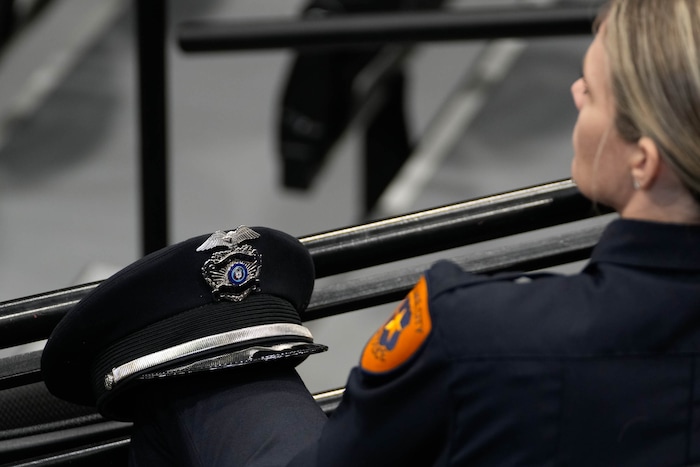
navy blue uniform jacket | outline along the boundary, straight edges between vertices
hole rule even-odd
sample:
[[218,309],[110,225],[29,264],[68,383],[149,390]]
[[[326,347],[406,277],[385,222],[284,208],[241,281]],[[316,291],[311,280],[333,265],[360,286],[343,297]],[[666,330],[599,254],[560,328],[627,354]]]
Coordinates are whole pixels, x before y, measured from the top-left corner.
[[616,219],[607,227],[584,272],[573,276],[533,275],[530,280],[516,280],[511,276],[489,278],[468,273],[449,262],[439,262],[426,273],[428,305],[432,328],[420,347],[402,363],[386,372],[367,371],[365,361],[351,373],[342,404],[323,429],[321,439],[299,455],[293,465],[317,466],[412,465],[508,466],[682,466],[700,462],[700,228]]
[[292,376],[240,385],[234,371],[228,379],[226,391],[218,388],[206,397],[197,388],[156,410],[156,418],[135,430],[133,464],[160,465],[156,460],[171,456],[182,465],[403,466],[608,466],[661,467],[700,464],[700,228],[616,219],[607,227],[586,268],[577,275],[532,274],[519,279],[514,275],[488,277],[470,274],[447,260],[435,264],[382,328],[369,341],[358,366],[350,374],[342,403],[327,421],[299,381]]

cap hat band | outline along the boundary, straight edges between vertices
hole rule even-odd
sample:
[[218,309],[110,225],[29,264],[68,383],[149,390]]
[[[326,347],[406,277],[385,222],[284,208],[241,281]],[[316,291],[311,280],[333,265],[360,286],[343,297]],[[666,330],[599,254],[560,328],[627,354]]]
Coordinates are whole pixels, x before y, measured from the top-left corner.
[[201,372],[210,372],[216,370],[233,368],[259,362],[270,362],[295,357],[305,357],[314,353],[319,353],[327,350],[327,346],[313,343],[296,341],[270,345],[255,345],[214,357],[208,358],[178,367],[143,374],[138,377],[144,380],[186,375]]
[[187,342],[143,356],[112,369],[104,378],[105,389],[111,390],[113,386],[128,377],[162,364],[210,350],[254,340],[272,337],[290,337],[312,339],[310,331],[305,326],[287,323],[278,323],[250,327],[222,333],[197,339]]
[[242,307],[240,302],[219,302],[185,311],[154,323],[119,340],[95,356],[91,373],[92,387],[96,394],[102,394],[105,390],[105,377],[113,368],[149,355],[186,343],[232,331],[263,325],[282,323],[302,325],[298,314],[289,303],[277,297],[258,294],[249,296],[246,300],[246,306]]

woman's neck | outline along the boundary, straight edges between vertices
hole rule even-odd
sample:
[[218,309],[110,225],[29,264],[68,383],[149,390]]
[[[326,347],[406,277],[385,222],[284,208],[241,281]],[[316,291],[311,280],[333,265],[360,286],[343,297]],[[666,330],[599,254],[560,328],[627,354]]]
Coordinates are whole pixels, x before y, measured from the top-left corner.
[[673,186],[655,184],[652,188],[636,191],[630,196],[629,200],[623,208],[619,210],[620,216],[624,218],[642,220],[671,223],[688,224],[700,224],[700,206],[685,188],[679,185]]

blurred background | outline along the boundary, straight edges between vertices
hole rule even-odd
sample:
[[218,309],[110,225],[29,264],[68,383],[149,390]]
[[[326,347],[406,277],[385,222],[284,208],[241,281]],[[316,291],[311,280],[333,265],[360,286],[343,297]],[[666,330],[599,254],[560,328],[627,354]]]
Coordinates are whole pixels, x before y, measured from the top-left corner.
[[[168,199],[168,243],[220,229],[260,225],[276,228],[300,237],[355,224],[570,177],[571,131],[577,117],[568,88],[580,76],[581,60],[591,38],[589,34],[539,39],[421,43],[401,52],[401,75],[392,86],[403,86],[395,104],[403,117],[398,127],[393,115],[369,137],[360,117],[338,124],[338,132],[324,140],[330,148],[310,164],[293,165],[299,141],[280,133],[280,122],[288,124],[288,133],[306,122],[281,111],[284,96],[293,108],[319,104],[327,82],[316,68],[303,69],[296,93],[290,96],[291,72],[298,57],[290,50],[202,53],[183,53],[176,40],[177,26],[186,21],[201,19],[253,20],[297,17],[310,2],[295,0],[171,0],[167,3]],[[139,171],[137,56],[134,3],[126,0],[3,1],[0,66],[0,302],[105,278],[143,255]],[[299,368],[310,390],[316,391],[343,386],[349,368],[357,362],[365,340],[387,318],[391,305],[308,323],[318,341],[331,346],[329,353],[311,358]],[[394,168],[368,192],[365,159],[370,139],[374,154],[383,154],[385,146],[405,146]],[[600,0],[445,0],[440,7],[459,9],[520,5],[545,6],[561,2],[587,6],[595,12]],[[354,78],[352,89],[361,89],[367,74],[348,69],[343,79]]]

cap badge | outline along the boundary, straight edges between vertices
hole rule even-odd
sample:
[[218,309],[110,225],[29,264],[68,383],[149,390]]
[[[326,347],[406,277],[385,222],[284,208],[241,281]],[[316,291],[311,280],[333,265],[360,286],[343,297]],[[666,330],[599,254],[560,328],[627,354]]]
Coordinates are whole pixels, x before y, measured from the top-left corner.
[[259,278],[262,255],[250,245],[243,243],[260,237],[260,234],[245,226],[241,226],[231,232],[217,231],[195,250],[199,252],[226,246],[226,250],[215,251],[202,267],[202,273],[205,280],[213,290],[215,299],[220,300],[240,301],[247,297],[251,292],[259,290]]

